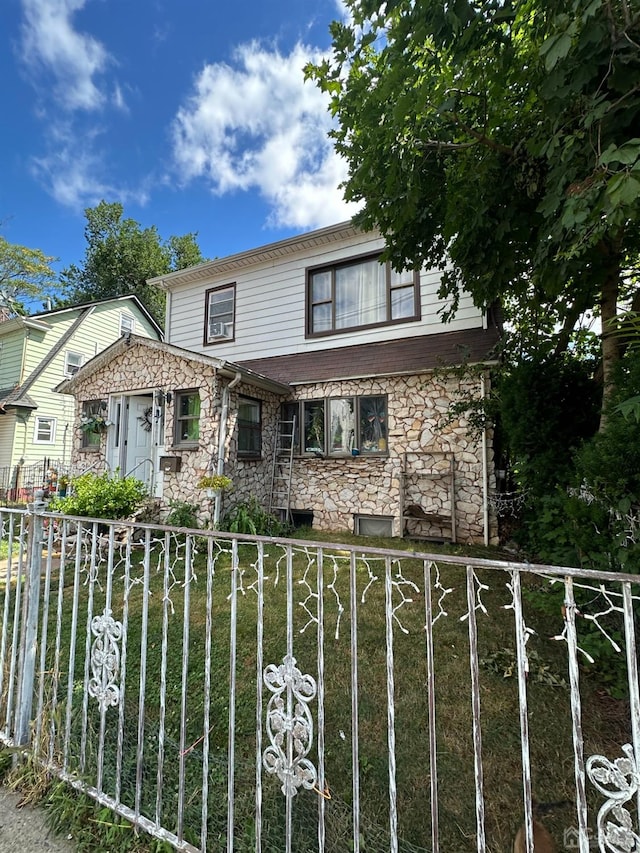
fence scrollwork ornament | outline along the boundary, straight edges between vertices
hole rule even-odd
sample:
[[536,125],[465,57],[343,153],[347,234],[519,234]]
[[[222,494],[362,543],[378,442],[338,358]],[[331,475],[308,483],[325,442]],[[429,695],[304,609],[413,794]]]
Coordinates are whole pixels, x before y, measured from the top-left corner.
[[605,853],[638,853],[640,849],[640,836],[634,829],[631,814],[623,805],[638,793],[640,786],[640,774],[632,746],[627,744],[622,747],[623,756],[611,761],[602,755],[594,755],[587,760],[586,767],[589,778],[593,784],[607,799],[600,809],[598,815],[598,839],[599,849]]
[[92,645],[90,658],[92,677],[89,681],[88,688],[89,695],[97,699],[101,710],[118,705],[120,698],[120,689],[117,681],[120,670],[120,650],[118,644],[122,636],[123,627],[121,623],[113,618],[109,610],[105,610],[103,614],[93,617],[91,624],[91,631],[95,638]]
[[263,766],[268,773],[276,775],[282,783],[281,790],[286,797],[295,796],[299,787],[311,789],[317,784],[317,773],[313,764],[307,757],[313,742],[313,721],[308,703],[315,698],[317,689],[315,680],[308,674],[303,675],[296,665],[296,659],[288,654],[279,666],[271,664],[265,668],[263,678],[265,685],[273,694],[268,702],[266,714],[266,730],[270,745],[263,751]]

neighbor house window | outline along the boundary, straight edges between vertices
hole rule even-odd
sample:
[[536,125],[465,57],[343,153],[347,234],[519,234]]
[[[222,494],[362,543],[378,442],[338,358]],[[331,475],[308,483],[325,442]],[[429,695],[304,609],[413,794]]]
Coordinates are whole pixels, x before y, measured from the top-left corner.
[[83,361],[83,354],[67,351],[65,353],[64,374],[67,378],[75,375],[82,365]]
[[56,420],[55,418],[36,416],[35,420],[34,437],[34,443],[39,444],[52,444],[55,442]]
[[208,290],[205,297],[205,329],[204,344],[210,344],[234,339],[235,299],[235,284]]
[[120,335],[129,334],[133,334],[135,330],[135,321],[134,317],[127,313],[120,313]]
[[294,414],[302,429],[296,431],[296,452],[304,454],[338,456],[368,454],[382,454],[387,452],[387,397],[380,395],[362,396],[313,400],[284,404],[281,411],[282,420],[291,420]]
[[241,397],[238,404],[238,456],[246,458],[259,458],[261,454],[261,403],[257,400]]
[[199,442],[200,432],[200,416],[201,404],[198,390],[189,390],[175,393],[175,436],[174,441],[176,445],[194,445]]
[[350,329],[419,319],[419,275],[413,271],[395,272],[388,262],[380,262],[378,257],[368,257],[331,266],[309,270],[307,281],[307,331],[310,336],[337,333]]

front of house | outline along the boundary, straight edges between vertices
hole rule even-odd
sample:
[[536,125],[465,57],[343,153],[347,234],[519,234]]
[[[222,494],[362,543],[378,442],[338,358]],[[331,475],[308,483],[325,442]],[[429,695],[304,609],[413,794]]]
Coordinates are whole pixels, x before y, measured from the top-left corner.
[[466,419],[450,417],[451,405],[464,395],[478,398],[487,391],[488,371],[472,367],[487,363],[498,336],[497,329],[463,296],[454,320],[445,327],[440,320],[439,272],[396,272],[379,260],[383,239],[344,223],[170,274],[152,282],[167,292],[166,343],[145,341],[132,336],[111,346],[59,387],[78,399],[78,425],[102,407],[112,425],[98,436],[76,427],[73,455],[93,468],[102,465],[142,477],[165,506],[176,499],[206,505],[196,483],[204,472],[225,472],[234,486],[224,497],[225,510],[251,497],[315,528],[469,541],[493,541],[496,533],[488,497],[494,483],[490,435],[470,431]]

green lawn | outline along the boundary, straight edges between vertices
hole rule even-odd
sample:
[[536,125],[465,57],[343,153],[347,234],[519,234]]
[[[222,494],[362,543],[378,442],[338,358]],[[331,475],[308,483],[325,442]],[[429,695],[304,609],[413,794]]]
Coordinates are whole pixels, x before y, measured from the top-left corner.
[[[155,817],[159,727],[165,706],[161,811],[163,824],[174,831],[179,786],[185,790],[184,836],[198,843],[205,735],[209,738],[209,849],[222,849],[227,817],[227,756],[229,717],[231,553],[225,544],[213,547],[212,618],[207,620],[207,555],[202,539],[194,563],[195,577],[185,586],[183,540],[171,536],[169,551],[160,540],[151,547],[144,727],[139,716],[143,606],[142,551],[134,550],[130,576],[116,555],[110,608],[115,619],[128,622],[123,720],[117,707],[107,710],[103,734],[96,700],[84,701],[84,649],[88,615],[101,613],[107,603],[106,562],[79,575],[76,662],[69,680],[69,644],[72,636],[73,564],[65,566],[61,589],[63,640],[55,699],[53,630],[58,602],[58,571],[51,580],[48,640],[50,648],[44,684],[47,711],[42,731],[53,734],[53,758],[94,784],[99,743],[104,738],[103,791],[115,794],[117,762],[121,762],[122,802],[133,804],[139,732],[143,732],[141,812]],[[475,850],[475,801],[465,560],[488,553],[482,549],[447,549],[461,555],[461,565],[445,565],[431,578],[435,614],[441,595],[443,613],[434,625],[440,842],[443,852]],[[507,851],[522,817],[521,771],[517,684],[514,677],[505,677],[515,644],[506,573],[478,571],[486,613],[477,611],[487,840],[489,852]],[[423,562],[408,556],[394,566],[394,692],[399,834],[401,851],[430,850],[430,788]],[[356,559],[359,765],[362,851],[388,850],[389,801],[384,560]],[[325,807],[328,851],[339,853],[351,849],[352,776],[351,601],[348,551],[326,550],[324,564]],[[533,653],[528,695],[533,791],[539,801],[575,800],[568,689],[552,685],[566,679],[565,644],[548,639],[562,630],[562,614],[542,613],[525,598],[525,622],[537,630],[527,646]],[[235,738],[235,850],[254,849],[257,671],[257,553],[255,545],[239,546],[240,588],[237,599]],[[316,565],[313,553],[297,547],[294,552],[293,652],[300,670],[317,678]],[[624,704],[610,699],[592,677],[582,680],[585,756],[599,751],[616,758],[626,740]],[[284,550],[267,543],[265,553],[263,664],[279,664],[286,653],[286,560]],[[263,850],[282,852],[284,801],[278,780],[263,773]],[[320,791],[300,791],[294,802],[294,850],[314,850]],[[558,810],[546,821],[558,840],[575,819],[570,807]],[[360,546],[416,548],[416,543],[343,537]],[[70,688],[74,702],[66,758],[63,700]],[[208,673],[212,684],[208,723],[203,719],[203,695]],[[189,631],[186,646],[182,616],[189,599]],[[183,741],[179,735],[183,699],[187,723]],[[209,674],[204,663],[209,629],[211,650]],[[524,582],[530,589],[542,583],[533,576]],[[183,682],[182,661],[188,654],[188,672]],[[310,707],[317,727],[318,699]],[[315,744],[309,757],[318,766]],[[263,715],[270,693],[264,690]]]

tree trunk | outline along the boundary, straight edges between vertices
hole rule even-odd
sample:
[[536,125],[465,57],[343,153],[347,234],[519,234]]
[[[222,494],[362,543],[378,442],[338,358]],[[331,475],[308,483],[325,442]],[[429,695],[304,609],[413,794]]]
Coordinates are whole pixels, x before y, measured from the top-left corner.
[[607,419],[606,410],[614,385],[614,368],[620,357],[620,345],[617,322],[617,304],[620,280],[620,264],[616,262],[607,268],[606,274],[601,293],[601,321],[602,325],[601,340],[603,392],[599,431],[603,432],[606,428]]

